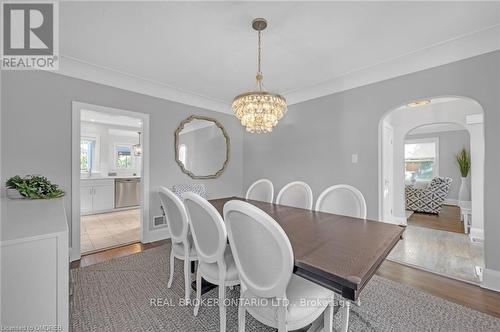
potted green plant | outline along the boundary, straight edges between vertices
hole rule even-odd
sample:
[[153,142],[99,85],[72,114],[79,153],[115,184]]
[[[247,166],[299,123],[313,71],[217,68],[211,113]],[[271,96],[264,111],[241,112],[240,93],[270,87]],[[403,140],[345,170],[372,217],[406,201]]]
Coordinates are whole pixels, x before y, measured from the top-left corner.
[[461,175],[461,183],[459,193],[459,203],[469,200],[469,190],[467,184],[466,179],[470,171],[471,163],[470,153],[464,148],[457,153],[456,157],[456,161],[460,171]]
[[62,197],[65,193],[59,186],[51,183],[46,177],[37,175],[29,175],[22,177],[17,175],[6,180],[7,194],[8,198],[24,199],[49,199]]

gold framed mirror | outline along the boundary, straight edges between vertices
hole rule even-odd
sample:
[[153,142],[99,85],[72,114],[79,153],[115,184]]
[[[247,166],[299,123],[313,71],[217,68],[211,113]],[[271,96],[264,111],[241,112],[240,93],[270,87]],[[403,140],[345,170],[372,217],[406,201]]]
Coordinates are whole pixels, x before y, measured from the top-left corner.
[[230,155],[230,140],[223,126],[216,120],[212,118],[203,116],[192,115],[181,122],[175,133],[175,158],[182,171],[194,179],[211,179],[218,178],[224,171],[228,164]]

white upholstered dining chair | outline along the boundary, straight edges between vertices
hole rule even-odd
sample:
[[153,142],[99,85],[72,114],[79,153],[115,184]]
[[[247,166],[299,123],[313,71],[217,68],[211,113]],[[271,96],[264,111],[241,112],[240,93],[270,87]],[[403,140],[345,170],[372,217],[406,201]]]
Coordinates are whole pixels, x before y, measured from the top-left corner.
[[[333,292],[293,274],[294,260],[291,244],[286,234],[276,221],[263,211],[246,202],[234,200],[224,204],[224,218],[228,232],[229,241],[236,264],[241,283],[240,298],[238,313],[238,331],[245,332],[245,316],[247,311],[257,320],[282,332],[299,329],[313,323],[313,327],[323,323],[326,331],[332,331],[333,307]],[[304,298],[316,302],[310,305],[303,305]]]
[[316,203],[315,210],[318,211],[347,216],[357,218],[366,219],[367,210],[366,207],[366,203],[363,194],[355,187],[345,184],[338,184],[340,185],[335,185],[328,188],[323,191],[318,198]]
[[313,203],[313,195],[312,191],[310,187],[307,183],[300,181],[296,181],[287,184],[280,190],[277,196],[276,200],[276,204],[284,205],[289,206],[311,210],[312,209]]
[[190,262],[198,260],[192,237],[189,232],[189,220],[185,206],[181,199],[170,190],[164,187],[160,187],[158,191],[162,205],[164,209],[167,223],[171,236],[170,267],[170,274],[167,286],[169,289],[172,284],[174,272],[174,258],[176,258],[184,261],[184,266],[185,298],[187,301],[190,297],[191,278],[190,277]]
[[274,199],[274,187],[271,181],[267,179],[261,179],[254,182],[248,189],[246,193],[246,199],[254,200],[272,203]]
[[189,192],[184,194],[184,201],[189,217],[192,235],[198,256],[198,266],[196,276],[196,299],[194,311],[195,317],[198,313],[201,300],[201,278],[213,284],[218,285],[219,302],[220,327],[219,331],[226,332],[225,288],[227,286],[231,287],[239,284],[239,277],[233,257],[231,253],[231,249],[227,243],[227,234],[226,227],[222,218],[214,206],[205,199],[194,193]]

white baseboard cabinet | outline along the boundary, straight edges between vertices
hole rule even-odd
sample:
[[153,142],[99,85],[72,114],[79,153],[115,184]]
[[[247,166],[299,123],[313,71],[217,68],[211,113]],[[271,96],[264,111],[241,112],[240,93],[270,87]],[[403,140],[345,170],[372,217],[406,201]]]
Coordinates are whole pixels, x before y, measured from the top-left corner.
[[3,329],[16,329],[26,331],[68,331],[69,295],[69,268],[68,227],[63,198],[50,200],[4,200],[2,206],[1,277],[1,325]]

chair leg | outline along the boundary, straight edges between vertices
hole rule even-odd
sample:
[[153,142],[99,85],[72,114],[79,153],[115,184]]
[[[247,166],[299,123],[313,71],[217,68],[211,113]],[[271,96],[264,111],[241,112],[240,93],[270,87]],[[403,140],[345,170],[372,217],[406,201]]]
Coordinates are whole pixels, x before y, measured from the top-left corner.
[[225,332],[226,330],[226,309],[224,301],[225,299],[225,288],[223,280],[222,283],[218,286],[219,290],[219,306],[220,326],[220,332]]
[[[245,332],[246,311],[246,310],[243,304],[240,303],[238,307],[238,332]],[[242,299],[239,300],[242,301]]]
[[344,306],[342,309],[342,320],[341,331],[343,332],[347,332],[348,330],[349,321],[350,305],[350,301],[346,300],[344,300]]
[[199,268],[196,273],[196,301],[194,311],[194,316],[197,316],[199,309],[201,301],[201,290],[202,286],[201,279],[201,274]]
[[287,318],[286,315],[287,308],[284,306],[280,306],[278,309],[278,332],[288,332],[286,321]]
[[327,307],[324,312],[323,314],[324,322],[324,327],[323,331],[326,332],[332,332],[333,330],[333,318],[334,306],[334,302],[332,301]]
[[184,261],[184,270],[185,288],[185,296],[186,302],[189,301],[190,297],[190,278],[189,261],[186,256],[186,258]]
[[174,272],[174,262],[175,256],[174,258],[173,248],[171,248],[170,257],[170,274],[168,282],[167,287],[170,288],[172,284]]

